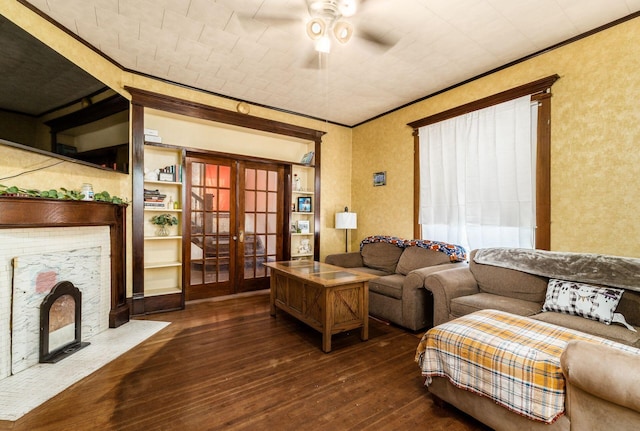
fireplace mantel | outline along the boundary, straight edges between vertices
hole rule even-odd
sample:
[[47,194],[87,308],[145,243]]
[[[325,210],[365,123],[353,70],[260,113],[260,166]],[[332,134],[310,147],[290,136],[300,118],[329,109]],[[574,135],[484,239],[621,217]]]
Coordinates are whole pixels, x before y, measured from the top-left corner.
[[126,254],[125,250],[126,238],[126,205],[119,205],[103,202],[59,200],[51,199],[12,197],[0,196],[0,229],[17,228],[64,227],[97,226],[109,226],[110,230],[111,266],[111,306],[109,316],[109,327],[115,328],[129,321],[129,306],[126,299]]

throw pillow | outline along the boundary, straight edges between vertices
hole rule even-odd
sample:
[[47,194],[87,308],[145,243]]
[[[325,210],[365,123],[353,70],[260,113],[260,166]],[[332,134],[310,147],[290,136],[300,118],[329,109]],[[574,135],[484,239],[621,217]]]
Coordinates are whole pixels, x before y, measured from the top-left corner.
[[377,243],[371,243],[365,244],[362,248],[361,253],[364,263],[367,267],[384,271],[391,274],[395,272],[398,261],[403,251],[403,248],[394,244],[381,242]]
[[554,279],[549,279],[545,302],[543,306],[543,311],[552,311],[575,315],[609,324],[614,320],[614,312],[625,290],[601,286],[597,286],[584,283]]
[[397,264],[396,272],[403,275],[406,275],[410,272],[416,269],[443,264],[447,264],[451,262],[449,256],[445,253],[439,251],[431,250],[416,246],[409,246],[404,249]]

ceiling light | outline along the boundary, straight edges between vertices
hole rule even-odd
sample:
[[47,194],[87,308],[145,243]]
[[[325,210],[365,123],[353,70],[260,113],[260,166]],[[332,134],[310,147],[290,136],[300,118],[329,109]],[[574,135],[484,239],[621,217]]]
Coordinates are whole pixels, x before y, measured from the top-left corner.
[[325,21],[320,18],[314,18],[307,23],[307,33],[312,40],[316,40],[320,38],[325,35],[326,26]]
[[323,53],[329,53],[330,51],[331,46],[331,42],[328,36],[325,35],[316,40],[315,47],[316,51]]
[[337,41],[343,44],[347,43],[350,39],[353,34],[354,29],[352,24],[348,22],[344,21],[338,21],[333,28],[333,32],[335,37]]

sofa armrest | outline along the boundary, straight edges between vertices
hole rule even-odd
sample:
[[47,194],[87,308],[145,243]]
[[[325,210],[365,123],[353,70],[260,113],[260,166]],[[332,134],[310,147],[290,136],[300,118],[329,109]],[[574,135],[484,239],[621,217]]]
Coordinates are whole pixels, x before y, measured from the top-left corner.
[[640,373],[636,372],[640,359],[640,355],[622,351],[608,346],[582,341],[573,340],[569,342],[560,359],[562,370],[566,380],[567,397],[566,406],[571,422],[571,429],[605,429],[630,430],[640,428]]
[[451,300],[457,297],[479,293],[479,288],[473,275],[467,265],[460,265],[455,268],[438,271],[428,275],[424,281],[424,287],[432,293],[434,298],[434,326],[444,323],[450,320],[450,304]]
[[417,269],[410,271],[405,277],[402,290],[402,314],[405,327],[415,331],[431,325],[432,321],[433,309],[426,310],[427,306],[431,307],[431,301],[426,297],[430,296],[430,292],[424,288],[424,282],[427,276],[436,272],[454,268],[461,265],[467,266],[463,263],[457,263],[453,264],[447,263]]
[[410,280],[417,287],[424,287],[424,282],[427,277],[428,276],[436,272],[463,267],[468,267],[468,264],[461,262],[454,263],[448,263],[420,268],[416,269],[412,271],[407,274],[407,281],[405,281],[405,285]]
[[364,263],[360,252],[348,252],[346,253],[340,253],[327,255],[325,259],[325,263],[343,267],[346,268],[352,268],[363,267]]

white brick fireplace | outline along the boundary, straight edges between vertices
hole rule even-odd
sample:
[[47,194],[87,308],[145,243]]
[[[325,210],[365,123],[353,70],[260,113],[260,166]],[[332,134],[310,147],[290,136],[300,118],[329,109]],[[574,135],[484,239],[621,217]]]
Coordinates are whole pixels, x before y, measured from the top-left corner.
[[82,326],[83,339],[96,335],[109,327],[109,314],[111,307],[111,270],[110,231],[109,226],[76,226],[70,227],[0,229],[0,380],[38,363],[39,333],[39,304],[50,288],[59,281],[71,281],[83,294],[82,306],[83,311]]

